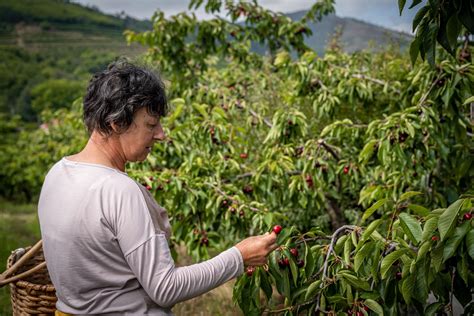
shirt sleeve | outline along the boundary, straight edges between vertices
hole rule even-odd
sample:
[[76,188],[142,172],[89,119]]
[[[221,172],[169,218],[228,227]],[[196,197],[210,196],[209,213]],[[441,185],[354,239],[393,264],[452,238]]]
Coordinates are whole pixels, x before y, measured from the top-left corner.
[[200,295],[213,289],[214,288],[243,273],[243,261],[240,251],[235,247],[230,248],[213,258],[204,262],[184,267],[175,267],[166,238],[165,234],[156,234],[131,252],[126,256],[126,260],[140,283],[153,301],[160,306],[165,307],[171,307],[177,303]]

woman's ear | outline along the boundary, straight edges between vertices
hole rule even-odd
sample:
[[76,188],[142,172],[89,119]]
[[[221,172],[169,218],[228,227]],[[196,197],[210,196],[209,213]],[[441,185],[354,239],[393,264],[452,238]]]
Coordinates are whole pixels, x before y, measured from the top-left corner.
[[114,122],[110,123],[110,125],[114,133],[120,133],[121,130],[119,126]]

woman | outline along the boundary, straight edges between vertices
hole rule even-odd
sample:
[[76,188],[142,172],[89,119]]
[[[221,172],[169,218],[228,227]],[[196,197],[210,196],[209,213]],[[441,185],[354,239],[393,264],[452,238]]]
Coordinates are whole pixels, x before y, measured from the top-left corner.
[[154,143],[165,138],[159,119],[167,113],[167,102],[163,84],[155,74],[148,70],[123,62],[111,64],[108,69],[94,76],[90,82],[84,100],[84,121],[91,137],[82,152],[64,158],[55,164],[46,176],[39,200],[39,217],[46,259],[50,275],[58,296],[57,309],[63,313],[76,314],[102,314],[169,315],[174,304],[202,294],[241,274],[245,265],[263,265],[266,261],[266,256],[277,247],[275,233],[251,237],[205,262],[185,267],[176,268],[169,251],[170,224],[165,210],[159,207],[146,189],[127,175],[125,168],[127,161],[143,161],[151,151]]

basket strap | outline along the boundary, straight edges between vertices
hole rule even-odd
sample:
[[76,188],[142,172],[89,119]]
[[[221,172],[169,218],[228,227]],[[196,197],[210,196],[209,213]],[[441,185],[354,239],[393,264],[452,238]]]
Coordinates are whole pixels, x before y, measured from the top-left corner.
[[32,257],[41,249],[42,245],[42,240],[40,240],[27,252],[16,262],[9,268],[5,272],[0,275],[0,287],[14,280],[18,279],[19,276],[23,277],[28,276],[33,273],[42,268],[47,264],[44,262],[33,268],[14,277],[9,277],[28,260]]
[[0,280],[0,287],[1,287],[7,284],[27,277],[39,270],[44,269],[42,268],[46,267],[46,262],[43,262],[38,265],[22,273],[6,279]]

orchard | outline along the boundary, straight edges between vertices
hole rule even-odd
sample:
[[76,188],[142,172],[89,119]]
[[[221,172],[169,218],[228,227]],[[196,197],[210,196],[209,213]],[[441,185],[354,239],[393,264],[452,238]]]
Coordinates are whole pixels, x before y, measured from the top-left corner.
[[[310,32],[305,23],[334,11],[334,1],[317,1],[302,21],[295,21],[261,7],[255,2],[192,1],[189,7],[197,8],[203,5],[208,13],[225,12],[229,20],[218,18],[202,21],[184,13],[167,18],[159,11],[153,16],[154,29],[143,33],[127,32],[127,41],[141,43],[149,48],[146,60],[159,68],[167,82],[171,108],[169,116],[163,119],[167,140],[157,145],[145,162],[128,165],[128,173],[153,193],[158,203],[168,210],[173,228],[173,244],[184,243],[196,260],[202,260],[249,235],[273,231],[278,235],[279,248],[270,255],[268,265],[247,268],[234,287],[234,299],[245,315],[275,314],[290,315],[418,315],[453,314],[454,300],[458,301],[466,315],[474,313],[473,293],[474,281],[473,178],[474,67],[472,61],[473,10],[467,1],[410,3],[419,10],[414,22],[417,31],[408,56],[393,46],[379,52],[344,53],[335,38],[322,58],[305,46],[303,37]],[[21,148],[23,161],[2,162],[8,169],[11,191],[33,196],[39,191],[42,176],[54,161],[81,148],[87,137],[81,123],[80,100],[70,112],[43,113],[47,127],[22,137],[10,150],[12,155]],[[262,57],[251,51],[250,40],[267,46],[268,54]],[[38,152],[41,162],[29,155]],[[401,13],[406,1],[399,1]]]

